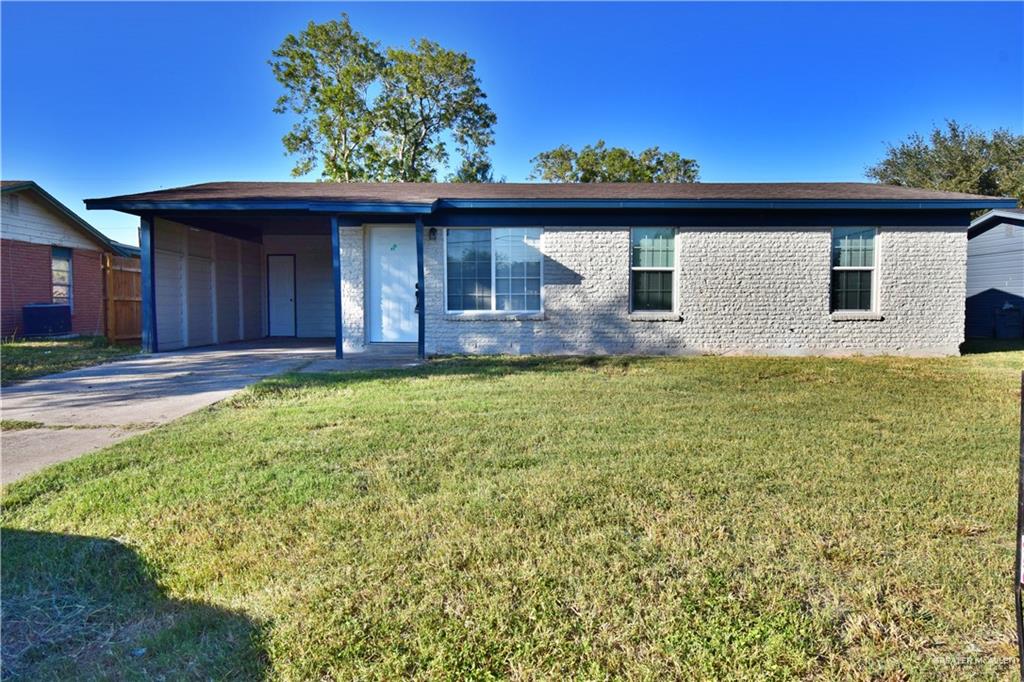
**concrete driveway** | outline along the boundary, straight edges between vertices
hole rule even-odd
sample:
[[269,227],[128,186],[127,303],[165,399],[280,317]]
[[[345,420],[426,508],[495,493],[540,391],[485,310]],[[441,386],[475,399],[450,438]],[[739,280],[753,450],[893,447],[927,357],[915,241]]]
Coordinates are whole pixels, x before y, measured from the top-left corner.
[[2,432],[0,436],[0,482],[6,484],[53,463],[67,460],[103,447],[216,402],[265,377],[301,368],[314,361],[333,358],[333,341],[275,340],[239,343],[135,357],[42,378],[4,388],[0,400],[3,420],[18,420],[42,423],[44,427]]

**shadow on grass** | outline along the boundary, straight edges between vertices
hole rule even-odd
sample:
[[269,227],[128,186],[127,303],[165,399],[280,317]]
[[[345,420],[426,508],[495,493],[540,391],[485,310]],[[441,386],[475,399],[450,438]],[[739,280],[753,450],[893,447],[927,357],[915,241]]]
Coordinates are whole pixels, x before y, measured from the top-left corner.
[[1007,352],[1024,351],[1024,339],[970,339],[961,344],[960,349],[961,354],[966,355]]
[[249,390],[230,399],[230,404],[240,407],[245,406],[249,401],[283,396],[294,391],[319,387],[335,387],[373,381],[389,380],[402,381],[410,379],[434,377],[457,377],[464,380],[489,381],[514,375],[537,372],[549,375],[582,371],[595,371],[624,374],[635,362],[654,359],[658,356],[452,356],[433,358],[427,363],[411,367],[383,369],[360,369],[313,373],[295,372],[271,377],[251,386]]
[[151,578],[142,560],[130,549],[114,540],[3,528],[0,532],[3,596],[0,611],[1,624],[0,659],[5,679],[256,679],[264,676],[267,658],[259,647],[256,627],[245,615],[208,605],[168,599]]

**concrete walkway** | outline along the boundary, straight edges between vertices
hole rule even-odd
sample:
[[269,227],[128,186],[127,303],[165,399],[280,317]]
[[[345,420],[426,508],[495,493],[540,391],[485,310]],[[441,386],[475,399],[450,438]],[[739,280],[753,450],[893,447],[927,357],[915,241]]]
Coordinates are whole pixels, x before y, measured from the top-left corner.
[[[6,484],[49,465],[77,457],[224,399],[248,385],[266,377],[301,368],[319,360],[333,360],[333,341],[276,340],[238,343],[182,351],[139,356],[41,378],[4,388],[0,400],[3,419],[37,422],[46,427],[2,432],[0,436],[0,483]],[[342,366],[323,369],[348,369]]]

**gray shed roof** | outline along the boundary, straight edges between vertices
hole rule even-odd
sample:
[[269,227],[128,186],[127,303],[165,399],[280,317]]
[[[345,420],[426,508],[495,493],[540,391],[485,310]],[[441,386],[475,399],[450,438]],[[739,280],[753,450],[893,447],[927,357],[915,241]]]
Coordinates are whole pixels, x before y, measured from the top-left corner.
[[1004,208],[989,211],[983,215],[972,221],[968,231],[968,239],[972,239],[1001,224],[1009,223],[1016,225],[1024,225],[1024,208]]

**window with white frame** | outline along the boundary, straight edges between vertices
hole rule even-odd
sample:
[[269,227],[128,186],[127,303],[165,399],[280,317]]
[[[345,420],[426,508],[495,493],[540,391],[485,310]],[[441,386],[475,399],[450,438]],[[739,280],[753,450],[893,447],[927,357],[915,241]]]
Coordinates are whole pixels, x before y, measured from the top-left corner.
[[855,228],[835,228],[832,232],[831,279],[831,308],[832,312],[855,311],[875,311],[875,289],[877,285],[875,270],[877,257],[876,250],[877,229],[873,228],[853,227]]
[[639,312],[665,312],[672,311],[674,307],[675,269],[675,230],[671,228],[632,228],[631,233],[631,310]]
[[72,295],[72,252],[70,248],[52,247],[51,254],[51,273],[52,303],[57,304],[71,305]]
[[446,310],[450,312],[483,311],[506,312],[541,312],[541,298],[543,257],[540,247],[542,228],[472,228],[468,229],[447,229],[445,236],[446,262]]

